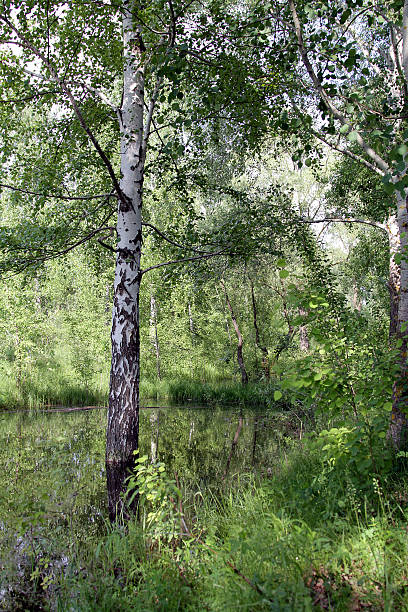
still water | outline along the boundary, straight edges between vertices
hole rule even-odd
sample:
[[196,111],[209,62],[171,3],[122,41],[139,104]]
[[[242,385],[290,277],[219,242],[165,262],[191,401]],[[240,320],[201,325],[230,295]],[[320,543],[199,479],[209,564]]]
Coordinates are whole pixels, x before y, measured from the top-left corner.
[[[82,514],[83,520],[91,525],[106,517],[106,507],[104,455],[106,416],[106,408],[69,412],[0,413],[0,466],[2,477],[0,504],[0,520],[4,523],[11,519],[30,517],[41,511],[77,517]],[[207,490],[226,486],[231,480],[251,475],[268,476],[273,470],[277,457],[282,457],[289,440],[301,436],[301,423],[292,421],[290,414],[268,413],[242,408],[216,408],[185,406],[152,406],[152,402],[146,401],[140,417],[140,453],[148,456],[150,461],[160,461],[165,463],[169,475],[177,475],[183,489],[203,493]]]
[[[93,559],[100,537],[107,533],[107,508],[104,460],[106,409],[59,412],[0,412],[0,610],[44,610],[42,597],[50,601],[58,597],[58,575],[75,581],[82,569],[82,559]],[[184,511],[191,521],[195,521],[195,513],[205,498],[216,503],[228,489],[239,481],[254,478],[268,478],[285,455],[286,450],[302,435],[302,425],[297,417],[289,413],[261,412],[243,408],[216,408],[184,406],[154,406],[146,401],[140,417],[140,452],[153,462],[159,461],[165,464],[168,476],[179,482]]]

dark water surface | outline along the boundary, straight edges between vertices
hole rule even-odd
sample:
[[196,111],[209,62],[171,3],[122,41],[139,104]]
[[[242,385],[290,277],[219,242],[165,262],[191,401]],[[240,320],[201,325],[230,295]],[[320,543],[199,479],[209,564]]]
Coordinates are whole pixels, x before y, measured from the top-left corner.
[[[106,531],[107,509],[104,457],[105,446],[106,409],[59,412],[0,412],[0,610],[44,610],[37,601],[53,592],[55,575],[76,576],[79,571],[73,560],[94,554],[95,544]],[[140,452],[151,460],[165,463],[168,476],[179,482],[185,510],[197,508],[205,496],[214,501],[238,480],[270,476],[286,451],[302,433],[301,422],[291,413],[261,412],[243,408],[224,408],[195,407],[190,406],[146,407],[140,414]]]
[[[104,455],[106,416],[106,409],[65,412],[0,413],[0,466],[3,482],[0,500],[0,519],[3,523],[8,518],[27,517],[46,508],[51,512],[77,515],[83,512],[85,521],[93,523],[106,515],[106,505]],[[148,455],[150,461],[163,461],[170,475],[177,474],[181,484],[204,493],[207,488],[216,488],[235,478],[252,473],[267,475],[291,438],[300,437],[299,423],[293,422],[288,414],[262,413],[243,408],[216,408],[185,406],[143,408],[140,418],[140,453]]]

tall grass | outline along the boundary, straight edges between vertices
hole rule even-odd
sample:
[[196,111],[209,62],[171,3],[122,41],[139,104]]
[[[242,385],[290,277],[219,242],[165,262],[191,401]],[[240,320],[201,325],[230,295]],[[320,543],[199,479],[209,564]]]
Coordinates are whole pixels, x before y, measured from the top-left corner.
[[[250,383],[246,385],[232,381],[227,381],[207,383],[203,383],[187,379],[180,379],[168,383],[168,395],[172,400],[185,402],[191,401],[203,404],[236,405],[240,404],[250,406],[268,408],[277,404],[273,399],[274,391],[280,387],[277,381],[272,381],[268,383]],[[285,406],[289,402],[289,398],[284,397],[278,402],[281,407]]]
[[[106,405],[108,400],[109,375],[107,371],[93,375],[86,379],[80,378],[68,367],[64,367],[57,361],[52,368],[38,365],[29,369],[22,375],[9,364],[4,364],[0,372],[0,408],[38,408],[48,405],[78,406],[91,405]],[[143,404],[146,399],[165,400],[176,402],[194,402],[200,404],[243,405],[267,408],[275,404],[273,397],[274,392],[279,386],[278,381],[251,383],[244,386],[237,381],[220,379],[215,369],[206,366],[206,377],[201,380],[195,380],[188,377],[166,378],[162,380],[152,379],[142,375],[140,386],[140,393]],[[283,408],[290,400],[285,395],[279,403]]]
[[106,405],[108,396],[108,387],[106,381],[91,381],[86,385],[72,379],[68,379],[62,374],[57,371],[51,372],[36,372],[34,376],[27,376],[20,380],[11,371],[0,374],[0,409],[12,409],[19,408],[30,409],[53,405],[71,406]]
[[369,499],[350,491],[350,483],[340,475],[336,487],[323,485],[314,491],[315,505],[310,493],[322,469],[322,461],[310,447],[296,445],[275,468],[267,481],[260,482],[249,476],[238,477],[222,494],[212,495],[211,491],[196,493],[182,509],[189,533],[168,544],[133,520],[125,531],[120,526],[108,527],[106,535],[83,551],[76,562],[86,569],[82,579],[72,576],[61,584],[60,610],[68,610],[68,599],[75,591],[78,609],[84,612],[100,610],[210,610],[216,612],[242,610],[310,611],[319,609],[340,611],[367,610],[407,610],[406,568],[408,561],[408,540],[406,536],[407,510],[390,504],[393,493],[390,487],[387,492],[377,483]]
[[216,612],[242,610],[310,611],[315,610],[407,610],[408,602],[406,571],[408,564],[408,487],[406,473],[368,477],[337,468],[311,437],[299,441],[287,436],[262,473],[231,471],[227,479],[214,482],[204,489],[191,476],[188,465],[177,468],[180,494],[174,491],[174,474],[160,480],[150,480],[154,487],[148,489],[159,501],[156,505],[146,496],[138,521],[110,526],[102,518],[106,516],[103,467],[105,415],[95,410],[63,419],[61,415],[10,415],[1,422],[3,486],[5,493],[0,502],[1,605],[10,610],[53,609],[63,612],[210,610]]

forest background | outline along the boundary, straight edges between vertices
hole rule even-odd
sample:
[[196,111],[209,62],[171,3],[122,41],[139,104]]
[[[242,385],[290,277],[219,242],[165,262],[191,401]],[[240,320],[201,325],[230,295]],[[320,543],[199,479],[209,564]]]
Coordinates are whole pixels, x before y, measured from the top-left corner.
[[[391,580],[385,561],[366,591],[344,579],[344,562],[338,571],[342,596],[349,602],[366,597],[378,607],[403,606],[406,580],[401,572],[407,550],[401,535],[405,519],[406,401],[406,361],[408,325],[407,182],[408,4],[355,1],[346,2],[231,3],[73,3],[72,7],[44,2],[5,3],[1,18],[2,87],[1,266],[7,280],[0,289],[1,363],[0,401],[5,408],[105,404],[111,385],[107,461],[108,474],[116,452],[121,469],[111,477],[110,514],[114,513],[138,437],[118,428],[118,414],[126,415],[131,433],[138,427],[139,377],[142,397],[217,403],[242,403],[285,411],[310,429],[310,453],[325,464],[327,503],[351,487],[355,493],[331,507],[333,517],[349,512],[360,521],[362,508],[372,516],[395,523],[391,548],[399,560]],[[278,595],[265,578],[246,580],[249,596],[263,597],[267,607]],[[318,581],[330,582],[328,570],[300,568],[301,581],[316,592]],[[279,603],[317,598],[292,585]],[[115,335],[129,307],[131,325]],[[112,302],[114,306],[113,363],[111,343]],[[126,284],[130,303],[120,302]],[[127,358],[133,375],[119,364]],[[317,483],[311,495],[323,494]]]

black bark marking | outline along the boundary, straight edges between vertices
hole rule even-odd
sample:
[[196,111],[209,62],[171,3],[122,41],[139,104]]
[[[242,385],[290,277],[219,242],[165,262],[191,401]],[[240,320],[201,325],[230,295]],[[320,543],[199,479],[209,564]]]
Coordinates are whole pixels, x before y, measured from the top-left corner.
[[123,198],[120,200],[119,205],[119,213],[127,213],[132,210],[134,210],[133,203],[131,198],[125,194],[124,194]]

